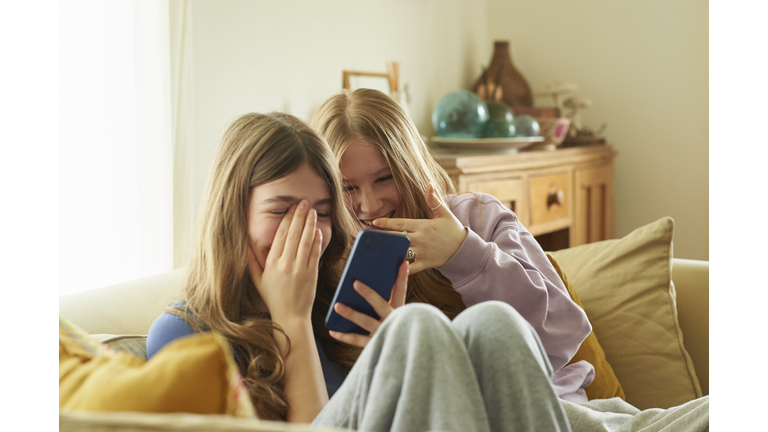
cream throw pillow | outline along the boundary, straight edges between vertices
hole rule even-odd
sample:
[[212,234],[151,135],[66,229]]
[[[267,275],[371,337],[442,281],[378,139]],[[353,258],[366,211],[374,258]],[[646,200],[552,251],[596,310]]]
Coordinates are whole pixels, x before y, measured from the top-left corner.
[[671,280],[672,244],[674,221],[667,216],[637,229],[622,239],[608,240],[557,251],[552,254],[568,276],[581,301],[608,360],[625,393],[627,402],[640,409],[673,407],[703,395],[691,360],[683,344],[683,336],[678,323],[674,285]]

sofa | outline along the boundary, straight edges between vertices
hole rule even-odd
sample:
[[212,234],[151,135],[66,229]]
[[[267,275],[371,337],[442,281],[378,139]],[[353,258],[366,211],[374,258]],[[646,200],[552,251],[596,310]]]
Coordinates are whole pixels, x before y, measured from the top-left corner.
[[[668,408],[708,394],[708,339],[708,261],[673,258],[674,220],[665,217],[635,230],[623,238],[608,240],[550,252],[549,256],[577,303],[583,307],[593,326],[593,332],[576,355],[596,365],[596,380],[586,389],[590,398],[622,397],[638,408]],[[184,270],[175,270],[166,273],[63,297],[59,301],[59,315],[104,345],[130,356],[138,363],[145,361],[145,336],[151,324],[179,294]],[[127,411],[118,408],[105,411],[59,408],[60,430],[94,431],[99,430],[215,430],[234,431],[247,430],[282,431],[307,430],[306,426],[239,418],[224,413],[202,414],[179,412],[158,413]],[[62,405],[61,344],[60,335],[60,406]]]

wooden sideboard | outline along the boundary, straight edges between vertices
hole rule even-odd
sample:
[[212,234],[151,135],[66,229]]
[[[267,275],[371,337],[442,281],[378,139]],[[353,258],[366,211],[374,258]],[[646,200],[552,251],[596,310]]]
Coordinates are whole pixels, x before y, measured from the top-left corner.
[[510,154],[447,149],[439,147],[432,147],[435,158],[448,173],[461,192],[483,192],[493,195],[516,213],[520,221],[537,239],[544,249],[551,251],[597,241],[613,238],[614,226],[614,189],[613,176],[615,151],[610,145],[595,145],[591,146],[566,148],[553,151],[522,151]]

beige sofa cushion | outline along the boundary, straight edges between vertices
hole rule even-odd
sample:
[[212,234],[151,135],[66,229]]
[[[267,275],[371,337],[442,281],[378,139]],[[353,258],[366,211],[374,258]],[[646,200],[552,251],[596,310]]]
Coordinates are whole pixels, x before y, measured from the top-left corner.
[[641,409],[654,407],[665,408],[678,405],[701,396],[702,392],[693,364],[683,344],[683,336],[678,323],[675,292],[671,279],[672,241],[675,224],[671,218],[666,217],[635,230],[624,238],[593,243],[551,253],[560,264],[577,292],[603,349],[626,395],[626,401]]

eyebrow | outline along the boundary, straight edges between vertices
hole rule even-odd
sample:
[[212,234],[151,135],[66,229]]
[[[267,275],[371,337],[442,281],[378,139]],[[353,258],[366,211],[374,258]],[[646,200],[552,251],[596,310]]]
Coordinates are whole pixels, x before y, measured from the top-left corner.
[[[280,203],[293,204],[298,202],[302,200],[302,198],[291,196],[279,195],[274,197],[266,198],[259,203],[263,204],[267,204]],[[313,207],[324,205],[328,205],[332,204],[332,198],[325,198],[315,202],[315,203],[310,205]]]
[[[370,176],[375,177],[376,177],[380,176],[386,172],[389,171],[391,172],[390,168],[388,165],[375,172]],[[349,182],[353,182],[357,179],[350,179],[346,177],[341,178],[343,181],[349,183]]]

